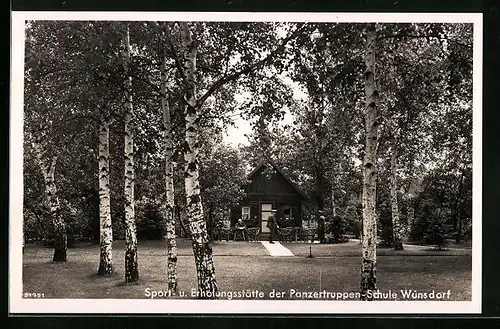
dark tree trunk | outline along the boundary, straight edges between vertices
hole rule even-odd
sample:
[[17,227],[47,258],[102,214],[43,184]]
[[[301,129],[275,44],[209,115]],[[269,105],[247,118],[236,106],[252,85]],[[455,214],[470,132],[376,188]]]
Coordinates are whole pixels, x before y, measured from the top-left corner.
[[395,147],[396,143],[394,140],[392,147],[391,145],[390,185],[391,212],[392,220],[393,242],[392,242],[394,250],[403,250],[402,235],[402,227],[400,219],[398,199],[397,190],[397,171],[396,173],[397,159]]
[[180,225],[181,230],[182,230],[184,238],[185,237],[189,237],[190,234],[189,233],[183,220],[182,221],[181,211],[179,207],[177,207],[176,213],[178,221]]
[[316,197],[318,209],[319,211],[324,212],[325,204],[325,179],[323,171],[320,165],[317,170],[316,177]]

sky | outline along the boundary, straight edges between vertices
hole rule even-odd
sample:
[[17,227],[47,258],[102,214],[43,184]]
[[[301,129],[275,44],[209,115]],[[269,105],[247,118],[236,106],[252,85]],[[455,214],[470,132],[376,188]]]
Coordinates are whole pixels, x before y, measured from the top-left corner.
[[[235,127],[231,126],[227,128],[227,131],[224,137],[224,141],[235,147],[241,144],[245,145],[249,145],[249,141],[245,136],[252,132],[250,121],[247,120],[240,117],[235,117],[234,119]],[[307,95],[298,84],[293,81],[284,71],[280,76],[284,83],[292,88],[294,93],[293,98],[297,100],[302,99],[306,99]],[[283,125],[287,124],[291,125],[294,120],[293,115],[285,108],[285,116],[277,125]],[[278,28],[277,33],[281,38],[285,38],[288,32],[286,28]],[[236,95],[235,100],[243,99],[243,95]]]
[[[252,130],[250,123],[250,121],[240,117],[235,117],[234,120],[235,126],[229,126],[224,136],[224,141],[235,147],[241,144],[245,145],[249,145],[249,141],[245,136],[245,134],[250,134]],[[300,86],[288,77],[282,76],[284,83],[288,85],[292,88],[294,94],[293,98],[297,100],[303,100],[307,99],[307,95]],[[285,110],[285,117],[277,124],[282,125],[286,124],[290,125],[293,123],[294,119],[293,115],[287,110]],[[236,95],[235,99],[243,98],[243,96]]]

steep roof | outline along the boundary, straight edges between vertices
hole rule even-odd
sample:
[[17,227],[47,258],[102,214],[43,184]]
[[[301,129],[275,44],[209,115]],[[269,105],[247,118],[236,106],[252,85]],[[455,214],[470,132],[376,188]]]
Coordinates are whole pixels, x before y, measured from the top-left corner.
[[247,177],[248,180],[251,180],[253,177],[260,169],[268,164],[270,165],[285,179],[294,189],[304,200],[307,200],[308,198],[306,194],[293,182],[289,179],[285,173],[279,168],[275,162],[271,160],[268,160],[263,162],[254,169]]

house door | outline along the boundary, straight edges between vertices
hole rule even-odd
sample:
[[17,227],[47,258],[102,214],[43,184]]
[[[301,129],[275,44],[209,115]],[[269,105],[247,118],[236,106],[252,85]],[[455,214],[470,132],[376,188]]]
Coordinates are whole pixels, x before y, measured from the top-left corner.
[[261,231],[265,233],[266,232],[270,232],[269,228],[267,227],[268,217],[272,214],[271,209],[272,211],[272,204],[261,204]]

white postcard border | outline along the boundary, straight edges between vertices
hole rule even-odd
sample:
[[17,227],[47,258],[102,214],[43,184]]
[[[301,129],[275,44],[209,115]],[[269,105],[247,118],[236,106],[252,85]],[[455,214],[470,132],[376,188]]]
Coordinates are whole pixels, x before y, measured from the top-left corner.
[[[9,197],[9,312],[13,314],[32,313],[54,314],[59,313],[114,313],[149,313],[170,314],[183,313],[218,314],[237,313],[274,314],[361,314],[434,314],[438,313],[473,314],[481,312],[482,267],[482,54],[482,14],[478,13],[252,13],[216,12],[26,12],[18,11],[11,14],[11,84],[10,107],[10,145],[9,164],[10,168]],[[284,301],[226,300],[194,300],[102,299],[22,299],[22,260],[23,176],[23,117],[24,63],[24,20],[110,20],[133,21],[164,20],[187,21],[292,21],[361,23],[370,21],[383,23],[426,22],[457,23],[474,23],[473,59],[473,214],[472,297],[471,301],[373,301],[369,302],[357,301],[332,301],[288,300]]]

